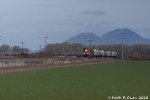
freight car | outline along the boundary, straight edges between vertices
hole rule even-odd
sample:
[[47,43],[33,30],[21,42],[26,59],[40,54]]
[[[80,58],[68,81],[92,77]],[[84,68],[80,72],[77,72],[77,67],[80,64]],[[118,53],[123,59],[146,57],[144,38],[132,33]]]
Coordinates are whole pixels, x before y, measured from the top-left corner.
[[67,52],[62,54],[67,57],[68,56],[73,56],[78,57],[82,57],[82,52]]

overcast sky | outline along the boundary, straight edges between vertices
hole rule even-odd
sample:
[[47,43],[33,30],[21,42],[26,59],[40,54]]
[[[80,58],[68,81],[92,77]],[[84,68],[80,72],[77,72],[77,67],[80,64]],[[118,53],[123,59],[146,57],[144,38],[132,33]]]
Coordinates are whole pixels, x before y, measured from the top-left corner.
[[44,45],[44,38],[47,34],[49,43],[55,43],[62,42],[67,39],[80,33],[85,32],[92,32],[100,36],[109,31],[113,30],[117,28],[128,28],[136,32],[143,37],[150,38],[150,12],[149,14],[150,8],[150,0],[0,0],[0,37],[1,41],[0,44],[21,45],[20,43],[21,41],[25,42],[24,46],[34,50],[39,48],[39,45]]

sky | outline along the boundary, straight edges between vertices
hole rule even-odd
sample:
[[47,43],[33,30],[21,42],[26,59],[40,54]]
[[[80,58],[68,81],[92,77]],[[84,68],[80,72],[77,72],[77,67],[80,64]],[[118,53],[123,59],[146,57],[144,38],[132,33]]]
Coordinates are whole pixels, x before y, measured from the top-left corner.
[[94,33],[101,36],[107,32],[113,30],[117,28],[128,28],[134,31],[140,35],[145,38],[150,38],[150,12],[149,14],[150,8],[150,0],[0,0],[0,45],[5,44],[21,46],[20,42],[24,42],[24,47],[29,48],[32,50],[38,50],[40,45],[44,46],[44,40],[45,42],[44,36],[48,36],[47,43],[59,43],[79,34],[79,33],[90,32]]

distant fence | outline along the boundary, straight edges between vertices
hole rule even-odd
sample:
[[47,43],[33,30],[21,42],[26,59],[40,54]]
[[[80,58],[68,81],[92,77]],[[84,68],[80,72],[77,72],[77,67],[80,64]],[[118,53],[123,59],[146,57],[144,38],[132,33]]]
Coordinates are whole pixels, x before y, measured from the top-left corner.
[[55,57],[51,58],[22,58],[18,59],[20,58],[8,59],[0,59],[0,68],[16,67],[29,66],[30,64],[30,66],[35,65],[39,65],[54,64],[62,64],[77,63],[88,62],[92,61],[92,62],[94,61],[111,60],[113,59],[96,59],[92,58],[94,59],[88,58],[84,58],[68,57]]

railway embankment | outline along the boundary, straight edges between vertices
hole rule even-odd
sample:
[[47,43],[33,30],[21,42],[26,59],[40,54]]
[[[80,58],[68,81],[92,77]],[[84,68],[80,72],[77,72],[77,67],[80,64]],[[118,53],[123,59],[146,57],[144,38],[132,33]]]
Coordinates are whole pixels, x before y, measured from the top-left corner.
[[51,65],[66,64],[81,63],[91,62],[95,62],[110,61],[114,61],[114,59],[112,58],[86,58],[80,57],[82,58],[72,57],[66,57],[61,56],[57,57],[43,58],[18,58],[4,59],[5,58],[1,59],[0,60],[0,68],[4,68],[17,67],[29,66],[44,65]]

